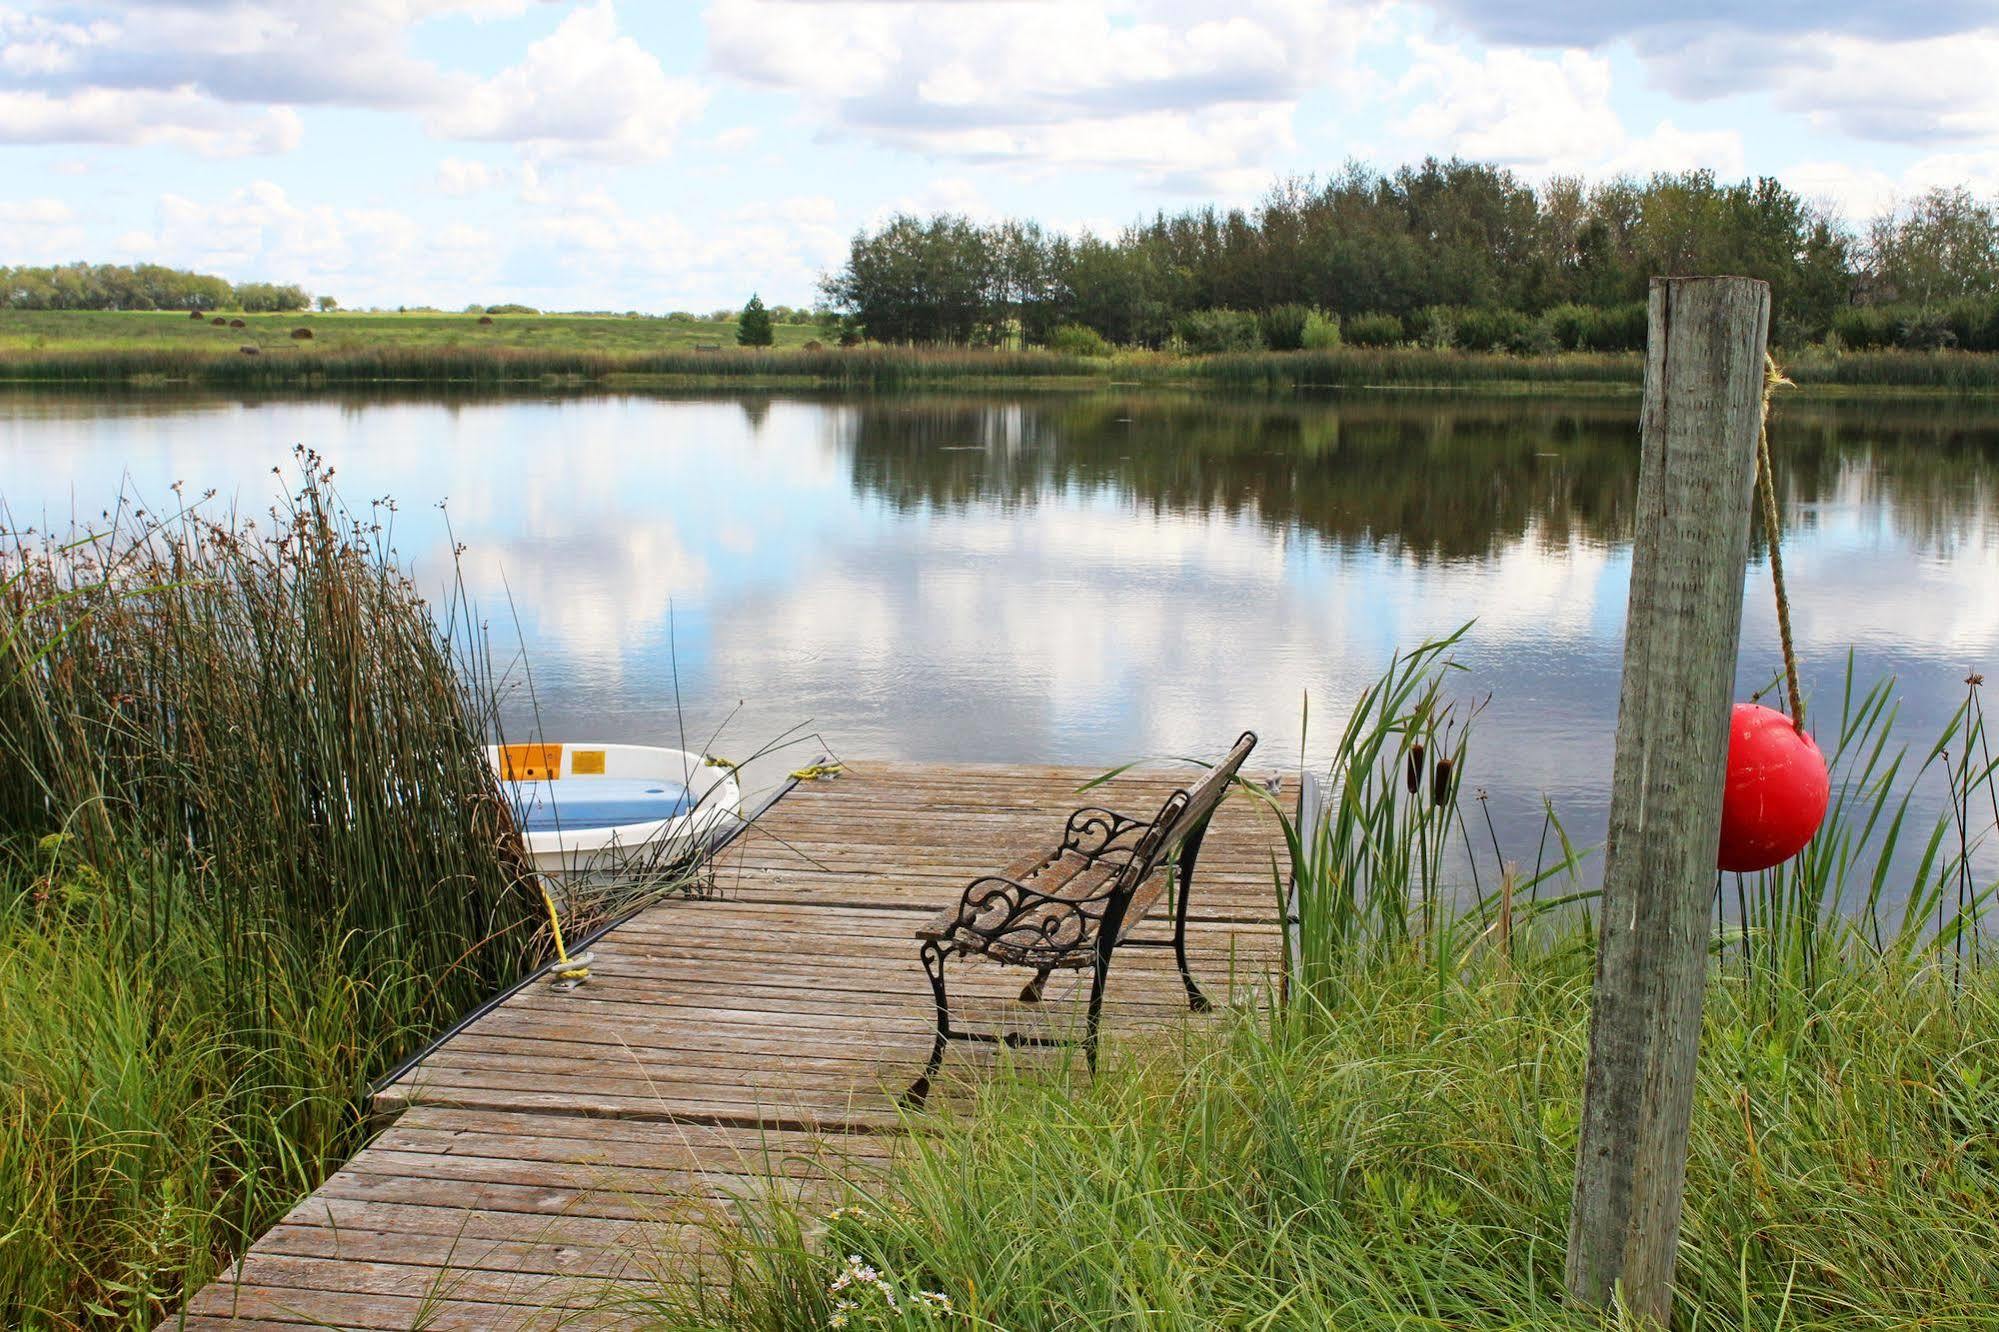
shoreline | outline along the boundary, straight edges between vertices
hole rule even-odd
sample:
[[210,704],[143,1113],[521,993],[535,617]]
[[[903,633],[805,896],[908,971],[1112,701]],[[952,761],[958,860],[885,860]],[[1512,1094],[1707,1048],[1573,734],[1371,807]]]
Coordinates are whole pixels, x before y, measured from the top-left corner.
[[[1637,394],[1643,384],[1641,352],[1474,352],[1412,345],[1186,355],[1165,351],[1125,350],[1106,356],[1067,355],[1050,351],[872,344],[821,348],[803,325],[782,326],[775,348],[734,347],[732,325],[578,316],[510,318],[483,326],[462,315],[250,315],[239,329],[157,314],[76,311],[22,315],[0,312],[0,388],[138,391],[280,389],[319,391],[388,386],[537,391],[551,387],[870,390],[936,386],[1064,390],[1118,388],[1306,394],[1337,391]],[[1782,367],[1804,395],[1986,396],[1999,393],[1999,353],[1903,350],[1838,352],[1816,345],[1777,354]]]

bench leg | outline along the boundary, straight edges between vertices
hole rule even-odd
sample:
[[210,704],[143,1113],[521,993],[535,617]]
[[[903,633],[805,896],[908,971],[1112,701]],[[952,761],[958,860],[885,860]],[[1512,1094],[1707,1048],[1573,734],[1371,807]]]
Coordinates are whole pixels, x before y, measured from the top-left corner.
[[1042,997],[1044,988],[1052,972],[1052,968],[1038,970],[1034,977],[1023,988],[1019,996],[1019,1002],[1026,1004],[1038,1003]]
[[1191,831],[1183,844],[1178,870],[1178,888],[1175,917],[1174,950],[1180,976],[1187,994],[1190,1010],[1197,1012],[1208,1012],[1213,1006],[1191,975],[1186,956],[1186,930],[1191,886],[1195,864],[1207,827],[1205,823]]
[[935,1033],[932,1050],[922,1073],[901,1096],[902,1103],[920,1110],[926,1103],[932,1080],[940,1067],[950,1033],[949,1013],[944,970],[949,951],[933,940],[927,940],[921,945],[920,958],[932,986],[935,1008]]
[[1102,1002],[1111,959],[1112,948],[1100,945],[1096,950],[1088,1008],[1084,1045],[1088,1069],[1093,1076],[1096,1071]]

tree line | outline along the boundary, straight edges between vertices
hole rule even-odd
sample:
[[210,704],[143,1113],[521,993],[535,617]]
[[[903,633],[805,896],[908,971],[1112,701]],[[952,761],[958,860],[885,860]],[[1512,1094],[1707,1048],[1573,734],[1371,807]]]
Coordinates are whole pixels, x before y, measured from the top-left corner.
[[298,285],[260,282],[232,283],[221,277],[151,264],[130,265],[75,263],[41,267],[0,267],[0,308],[27,310],[236,310],[248,313],[297,311],[308,308],[312,297]]
[[821,280],[829,327],[849,341],[1048,346],[1082,352],[1112,345],[1204,351],[1412,341],[1477,350],[1618,350],[1643,346],[1646,285],[1653,274],[1739,273],[1766,279],[1773,287],[1775,340],[1784,346],[1833,338],[1858,346],[1894,345],[1999,350],[1999,212],[1962,189],[1931,191],[1858,229],[1769,176],[1729,183],[1703,170],[1593,183],[1561,176],[1536,189],[1498,165],[1433,159],[1386,174],[1355,164],[1328,179],[1283,180],[1254,208],[1160,213],[1109,238],[1054,232],[1029,219],[979,223],[959,215],[899,216],[854,237],[845,265]]

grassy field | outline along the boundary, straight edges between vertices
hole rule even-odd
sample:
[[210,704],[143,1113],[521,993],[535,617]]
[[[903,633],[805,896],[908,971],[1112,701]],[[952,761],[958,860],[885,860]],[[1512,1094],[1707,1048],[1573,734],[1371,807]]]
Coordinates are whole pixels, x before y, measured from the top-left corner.
[[[1109,356],[905,346],[815,347],[815,327],[778,324],[774,349],[753,351],[735,346],[733,322],[575,315],[495,316],[489,325],[466,313],[244,315],[241,329],[159,312],[0,312],[0,383],[125,387],[194,384],[220,388],[316,388],[389,383],[498,387],[547,383],[701,386],[764,385],[882,388],[931,383],[1086,385],[1125,383],[1272,392],[1366,387],[1631,392],[1642,383],[1642,357],[1635,353],[1479,354],[1410,346],[1188,356],[1131,350]],[[1999,393],[1999,354],[1891,351],[1838,354],[1807,347],[1783,357],[1791,377],[1806,391],[1837,394],[1881,389],[1957,393]],[[300,328],[313,330],[310,340],[290,336]]]
[[[96,353],[119,350],[241,356],[241,346],[257,346],[262,354],[341,356],[363,351],[426,349],[531,351],[632,356],[709,347],[735,348],[735,323],[578,315],[499,315],[483,326],[476,315],[455,313],[312,313],[225,315],[225,320],[242,319],[244,327],[219,326],[175,312],[50,311],[0,311],[0,363],[29,354]],[[811,325],[774,325],[777,347],[798,347],[819,335]],[[299,327],[313,331],[309,341],[290,336]]]
[[[1503,875],[1493,846],[1482,893],[1453,900],[1441,890],[1442,845],[1458,836],[1476,854],[1455,794],[1480,778],[1464,708],[1435,645],[1402,661],[1360,705],[1331,776],[1328,821],[1315,833],[1288,826],[1306,942],[1285,1003],[1265,997],[1179,1038],[1118,1046],[1095,1080],[1074,1063],[991,1080],[969,1108],[925,1116],[886,1175],[826,1163],[848,1186],[836,1207],[806,1212],[777,1198],[711,1226],[726,1268],[708,1285],[628,1287],[616,1297],[652,1326],[675,1329],[1150,1328],[1163,1329],[1636,1329],[1637,1322],[1571,1307],[1562,1278],[1594,960],[1593,894],[1572,892],[1568,854],[1533,875]],[[1798,862],[1718,887],[1674,1326],[1693,1329],[1989,1328],[1999,1324],[1999,974],[1971,927],[1995,889],[1970,873],[1975,847],[1999,832],[1992,759],[1974,694],[1940,739],[1903,754],[1889,685],[1822,704],[1840,799],[1826,829]],[[1931,848],[1898,907],[1885,906],[1879,873],[1896,838],[1928,836]],[[1946,783],[1961,802],[1928,830],[1907,824],[1909,780]]]

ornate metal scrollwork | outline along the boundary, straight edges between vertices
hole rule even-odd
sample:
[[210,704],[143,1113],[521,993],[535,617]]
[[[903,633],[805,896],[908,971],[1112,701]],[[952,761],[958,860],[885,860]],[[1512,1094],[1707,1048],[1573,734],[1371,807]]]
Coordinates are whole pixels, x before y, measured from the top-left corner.
[[1067,897],[1043,892],[1006,876],[988,875],[975,880],[964,890],[954,931],[972,935],[982,949],[1002,950],[1027,964],[1062,963],[1092,937],[1106,903],[1118,887],[1118,875],[1108,878],[1085,896]]
[[1075,852],[1093,860],[1115,853],[1129,857],[1150,824],[1107,809],[1086,806],[1069,815],[1061,850]]

